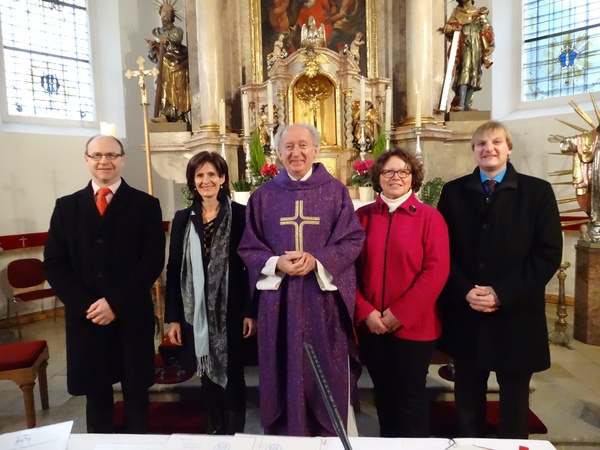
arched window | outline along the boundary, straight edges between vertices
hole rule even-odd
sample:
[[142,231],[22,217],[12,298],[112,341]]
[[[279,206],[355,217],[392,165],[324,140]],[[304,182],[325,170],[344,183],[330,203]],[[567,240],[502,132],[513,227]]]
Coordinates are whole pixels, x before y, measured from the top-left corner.
[[523,55],[521,100],[525,102],[578,94],[600,90],[600,0],[523,0]]
[[90,43],[86,0],[0,0],[0,19],[2,47],[2,69],[6,101],[2,111],[9,116],[13,116],[90,121],[95,121],[94,99],[90,55]]

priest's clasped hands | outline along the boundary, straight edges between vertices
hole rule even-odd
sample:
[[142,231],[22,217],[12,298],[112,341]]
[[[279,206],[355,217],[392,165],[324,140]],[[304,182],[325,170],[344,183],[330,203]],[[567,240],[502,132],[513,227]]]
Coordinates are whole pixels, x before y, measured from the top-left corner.
[[299,251],[286,251],[285,254],[280,256],[277,262],[277,269],[291,276],[304,276],[316,268],[316,259],[310,253]]

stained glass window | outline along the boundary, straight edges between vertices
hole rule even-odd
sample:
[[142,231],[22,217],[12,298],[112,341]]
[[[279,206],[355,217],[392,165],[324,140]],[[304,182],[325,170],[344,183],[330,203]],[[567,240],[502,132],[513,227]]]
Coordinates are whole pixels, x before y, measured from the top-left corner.
[[572,95],[600,90],[600,0],[523,0],[523,66],[522,101],[530,101]]
[[94,121],[93,88],[90,55],[89,33],[86,0],[0,0],[0,20],[4,69],[5,75],[7,108],[8,115],[47,118]]

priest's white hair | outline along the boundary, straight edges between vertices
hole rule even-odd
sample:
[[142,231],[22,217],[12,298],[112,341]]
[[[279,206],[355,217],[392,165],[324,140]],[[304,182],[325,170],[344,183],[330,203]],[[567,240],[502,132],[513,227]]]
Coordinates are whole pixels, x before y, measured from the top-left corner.
[[279,151],[279,145],[281,141],[281,138],[284,132],[291,126],[299,126],[303,127],[309,131],[312,137],[314,143],[318,148],[320,144],[320,133],[317,128],[311,125],[303,123],[297,123],[284,126],[280,126],[277,132],[273,138],[273,147]]

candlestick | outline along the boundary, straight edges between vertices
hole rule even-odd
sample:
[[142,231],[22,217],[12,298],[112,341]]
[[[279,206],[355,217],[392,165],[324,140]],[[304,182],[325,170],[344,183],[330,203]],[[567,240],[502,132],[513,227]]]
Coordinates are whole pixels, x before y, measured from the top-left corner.
[[248,136],[252,133],[250,131],[249,110],[248,97],[246,92],[242,92],[242,107],[243,129],[243,134],[244,136]]
[[225,108],[225,104],[223,99],[221,99],[219,105],[219,118],[220,130],[220,134],[223,135],[226,133],[226,129]]
[[363,121],[365,120],[365,78],[361,76],[360,81],[360,120]]
[[391,86],[388,85],[386,89],[385,96],[385,131],[388,132],[391,130],[392,102],[392,93]]
[[415,127],[420,128],[421,126],[421,111],[420,94],[418,90],[417,89],[416,95],[416,99],[415,118]]
[[270,80],[268,80],[267,83],[267,103],[268,109],[267,113],[268,123],[272,123],[273,121],[273,95],[272,84]]

